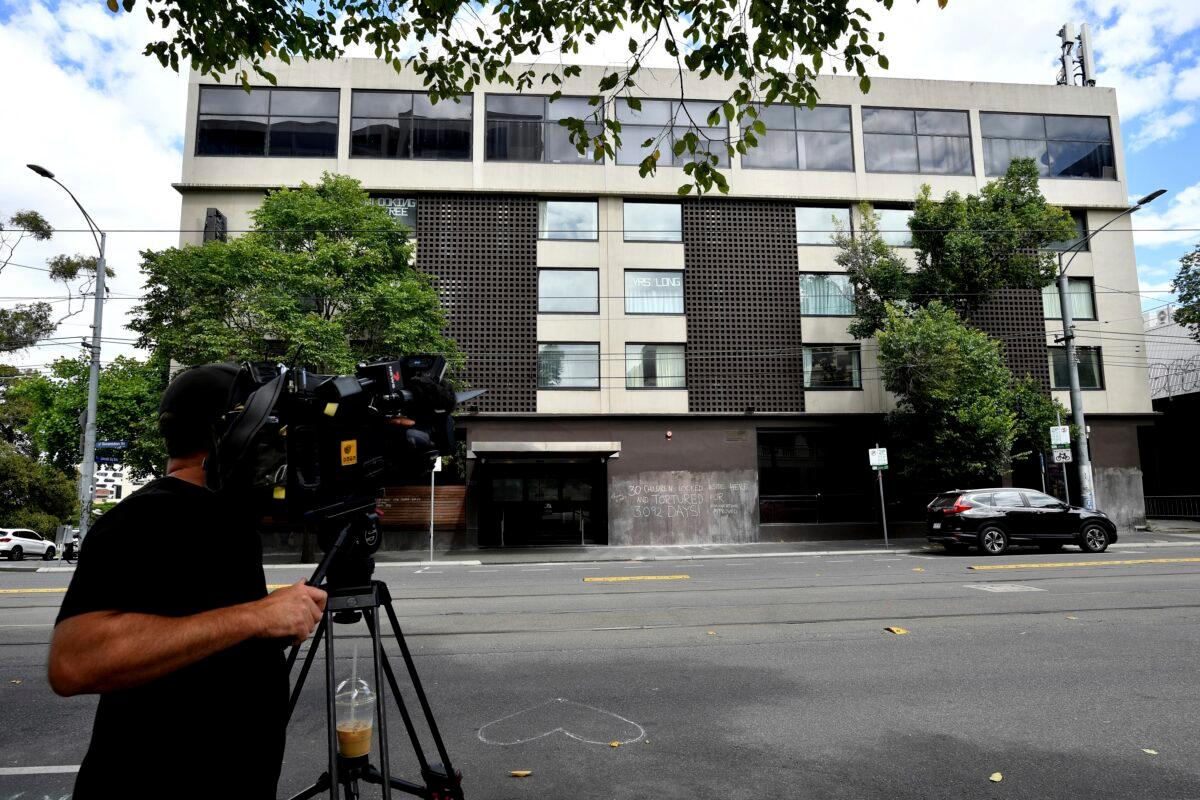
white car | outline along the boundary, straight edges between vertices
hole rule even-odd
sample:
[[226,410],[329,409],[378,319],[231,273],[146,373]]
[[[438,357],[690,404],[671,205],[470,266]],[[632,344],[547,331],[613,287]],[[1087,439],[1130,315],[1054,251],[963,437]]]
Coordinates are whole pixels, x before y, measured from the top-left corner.
[[56,554],[56,550],[54,542],[29,529],[9,528],[0,528],[0,555],[14,561],[22,560],[26,556],[40,556],[45,560],[52,560]]

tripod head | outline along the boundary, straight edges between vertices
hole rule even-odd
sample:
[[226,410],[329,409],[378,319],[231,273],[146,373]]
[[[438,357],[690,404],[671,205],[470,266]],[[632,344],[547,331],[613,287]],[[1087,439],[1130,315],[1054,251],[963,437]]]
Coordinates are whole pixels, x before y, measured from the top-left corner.
[[324,579],[327,590],[370,585],[375,566],[373,555],[379,548],[382,542],[374,500],[355,499],[345,501],[310,512],[306,517],[306,522],[316,528],[318,543],[325,555],[307,583],[318,587]]

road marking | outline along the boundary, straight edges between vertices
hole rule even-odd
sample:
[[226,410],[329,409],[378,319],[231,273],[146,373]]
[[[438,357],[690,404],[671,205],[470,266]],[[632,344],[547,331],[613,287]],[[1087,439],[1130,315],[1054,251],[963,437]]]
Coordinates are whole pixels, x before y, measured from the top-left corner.
[[690,575],[660,575],[656,576],[650,575],[622,576],[592,577],[586,577],[582,579],[585,582],[603,582],[607,583],[614,582],[646,581],[657,580],[685,580],[690,579]]
[[45,587],[31,587],[27,588],[10,588],[0,589],[0,594],[15,594],[38,593],[62,593],[68,590],[66,587],[55,587],[51,588]]
[[1042,568],[1077,568],[1106,566],[1188,563],[1200,563],[1200,558],[1163,558],[1159,559],[1143,559],[1096,561],[1028,563],[1003,564],[993,565],[973,565],[967,568],[973,570],[1037,569]]
[[839,560],[836,560],[832,559],[827,561],[827,563],[850,563],[850,560],[843,559]]
[[993,584],[965,584],[964,588],[974,589],[982,591],[1001,593],[1015,592],[1046,591],[1046,589],[1042,588],[1019,584],[1003,583],[997,583]]
[[524,572],[533,571],[550,571],[551,568],[545,567],[547,568],[527,568],[520,570]]
[[56,774],[75,773],[79,771],[81,765],[58,765],[56,766],[41,766],[19,767],[0,768],[0,775],[24,775],[47,774]]
[[467,571],[470,573],[491,573],[498,572],[501,570],[495,569],[473,569]]

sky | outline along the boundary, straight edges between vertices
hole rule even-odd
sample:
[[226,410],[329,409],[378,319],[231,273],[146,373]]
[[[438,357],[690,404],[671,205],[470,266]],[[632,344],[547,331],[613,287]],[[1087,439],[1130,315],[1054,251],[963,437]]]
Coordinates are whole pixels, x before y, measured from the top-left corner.
[[[4,123],[0,125],[0,219],[26,207],[40,210],[59,231],[49,243],[23,242],[11,266],[0,275],[0,306],[12,306],[14,297],[64,295],[39,269],[55,253],[92,253],[90,239],[75,208],[62,190],[24,168],[30,161],[49,168],[74,191],[100,225],[113,231],[108,240],[109,265],[116,271],[105,310],[103,360],[134,352],[124,323],[140,290],[139,251],[176,245],[180,198],[170,184],[180,178],[187,79],[140,54],[152,31],[142,13],[112,15],[100,0],[0,1],[0,75],[4,75]],[[887,35],[883,48],[891,68],[874,73],[891,77],[1052,84],[1057,70],[1058,30],[1063,22],[1091,23],[1099,85],[1117,88],[1131,198],[1165,187],[1169,193],[1136,215],[1135,224],[1139,276],[1146,310],[1166,303],[1178,260],[1200,236],[1200,0],[951,0],[944,10],[933,0],[896,0],[891,12],[863,0]],[[41,367],[59,356],[80,354],[79,338],[89,333],[91,307],[63,322],[56,339],[24,352],[12,362]],[[591,63],[624,60],[628,50],[620,35],[593,47],[580,58]]]

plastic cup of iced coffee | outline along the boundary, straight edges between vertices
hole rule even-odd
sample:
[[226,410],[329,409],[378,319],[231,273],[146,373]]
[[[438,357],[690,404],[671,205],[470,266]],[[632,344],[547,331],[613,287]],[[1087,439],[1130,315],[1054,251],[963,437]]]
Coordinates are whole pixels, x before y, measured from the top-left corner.
[[339,753],[346,758],[355,758],[368,755],[371,750],[375,707],[375,694],[363,679],[348,679],[339,685],[335,694],[336,720],[336,734]]

